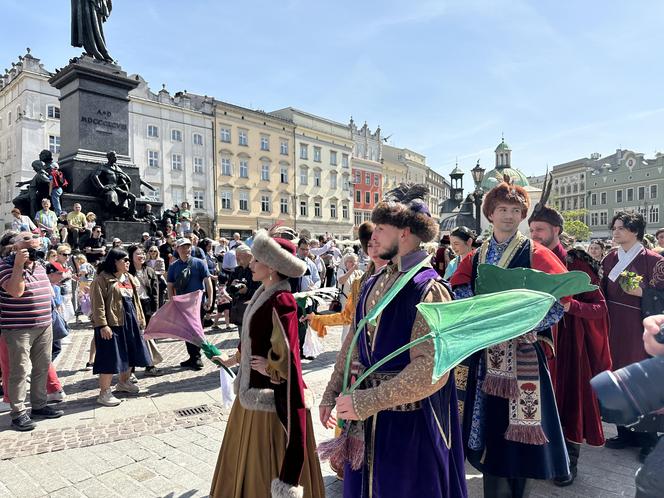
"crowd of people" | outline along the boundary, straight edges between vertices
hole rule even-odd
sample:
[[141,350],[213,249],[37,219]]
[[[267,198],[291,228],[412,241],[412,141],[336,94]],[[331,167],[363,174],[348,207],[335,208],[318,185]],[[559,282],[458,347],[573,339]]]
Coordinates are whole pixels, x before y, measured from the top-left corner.
[[[325,337],[330,326],[343,325],[342,346],[319,406],[318,420],[327,428],[343,427],[321,453],[344,480],[344,497],[467,496],[463,459],[482,472],[485,497],[526,497],[534,479],[552,480],[558,487],[574,484],[583,443],[619,449],[636,445],[644,461],[657,444],[663,416],[652,413],[635,426],[617,428],[618,436],[605,440],[598,404],[589,379],[603,370],[620,368],[648,357],[642,341],[642,298],[664,288],[664,229],[646,238],[646,222],[639,213],[617,212],[611,221],[612,240],[577,243],[564,235],[562,215],[541,201],[529,216],[530,238],[517,230],[531,210],[528,192],[506,180],[487,193],[482,210],[493,230],[483,241],[468,227],[458,227],[442,237],[437,252],[438,227],[424,203],[422,186],[397,189],[374,209],[371,220],[358,227],[359,244],[344,246],[330,237],[306,238],[283,226],[258,231],[245,240],[239,235],[212,240],[194,220],[188,202],[165,210],[160,220],[147,208],[143,219],[151,227],[138,241],[106,240],[93,212],[85,214],[77,203],[71,213],[53,211],[47,198],[33,220],[14,208],[10,228],[0,239],[0,362],[4,400],[10,404],[11,427],[20,431],[33,430],[37,419],[63,416],[57,404],[67,398],[53,363],[72,324],[87,315],[94,330],[86,368],[99,378],[98,404],[112,408],[122,402],[115,394],[137,395],[142,391],[135,369],[147,376],[161,376],[159,345],[142,334],[155,312],[174,296],[202,291],[200,323],[215,330],[237,331],[240,341],[236,353],[212,358],[227,368],[237,368],[236,393],[212,482],[211,497],[323,497],[325,492],[313,432],[311,394],[301,374],[307,333]],[[418,342],[430,329],[415,305],[474,297],[481,264],[510,268],[531,268],[551,274],[584,271],[598,290],[558,299],[537,327],[521,337],[477,351],[433,383],[434,349],[431,341]],[[318,300],[296,301],[294,294],[335,286],[339,292],[327,311],[316,309]],[[201,348],[187,342],[181,369],[202,370]],[[382,366],[350,391],[350,383],[378,361]],[[413,340],[419,344],[393,358],[389,354]],[[30,411],[25,405],[30,376]]]

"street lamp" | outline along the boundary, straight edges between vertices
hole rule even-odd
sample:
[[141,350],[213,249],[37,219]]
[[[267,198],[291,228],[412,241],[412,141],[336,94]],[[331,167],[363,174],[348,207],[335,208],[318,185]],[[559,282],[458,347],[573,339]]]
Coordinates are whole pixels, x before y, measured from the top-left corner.
[[475,190],[473,193],[475,207],[476,227],[476,233],[479,237],[481,233],[481,206],[484,193],[481,187],[481,184],[484,178],[485,169],[480,166],[479,159],[476,165],[471,171],[471,175],[475,184]]

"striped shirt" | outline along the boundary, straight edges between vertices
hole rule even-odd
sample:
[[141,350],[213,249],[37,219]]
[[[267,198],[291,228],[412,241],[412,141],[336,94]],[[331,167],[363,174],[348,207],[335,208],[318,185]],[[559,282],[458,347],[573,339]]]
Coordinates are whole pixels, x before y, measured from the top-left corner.
[[51,301],[52,289],[44,267],[42,263],[36,262],[32,269],[23,268],[23,279],[25,283],[25,291],[21,297],[15,298],[5,291],[3,287],[10,279],[13,271],[14,254],[0,260],[0,329],[3,330],[45,327],[51,324]]

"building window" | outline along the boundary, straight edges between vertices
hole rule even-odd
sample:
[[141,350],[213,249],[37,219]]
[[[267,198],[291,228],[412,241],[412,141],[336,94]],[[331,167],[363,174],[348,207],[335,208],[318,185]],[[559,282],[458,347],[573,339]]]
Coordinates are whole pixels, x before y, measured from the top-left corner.
[[[60,137],[58,136],[49,135],[49,151],[53,154],[59,154],[60,152]],[[10,150],[8,147],[8,158]]]
[[172,166],[172,170],[181,171],[182,171],[183,167],[182,162],[182,155],[178,154],[172,154],[172,162],[171,160]]
[[605,192],[601,192],[600,195],[600,204],[602,205],[606,205],[607,203],[607,193]]
[[49,118],[56,119],[60,119],[60,108],[56,106],[50,105],[48,106],[47,107],[47,117]]
[[366,222],[371,221],[371,212],[369,211],[365,211],[363,214],[363,221]]
[[269,181],[270,177],[270,163],[268,162],[262,162],[261,169],[261,180],[264,181]]
[[242,211],[249,211],[249,192],[242,190],[239,194],[239,209]]
[[637,191],[638,193],[638,201],[645,200],[646,194],[646,190],[644,186],[640,186]]
[[321,162],[321,147],[314,146],[313,149],[314,156],[313,159],[316,162]]
[[616,190],[616,203],[622,203],[623,201],[623,190]]
[[222,175],[227,176],[231,176],[232,173],[231,162],[230,158],[223,158],[222,157],[221,162]]
[[344,168],[348,168],[349,166],[349,155],[346,153],[342,153],[342,157],[341,166]]
[[316,217],[320,217],[322,216],[321,209],[321,203],[320,201],[316,201],[315,203],[314,201],[314,216]]
[[584,197],[580,197],[580,208],[583,209],[585,208],[585,201]]
[[306,144],[300,144],[300,159],[308,160],[308,145]]
[[198,133],[194,133],[193,136],[193,141],[194,145],[198,145],[201,146],[203,145],[203,135]]
[[574,210],[578,209],[578,198],[576,197],[574,198],[573,199],[573,208]]
[[608,223],[608,214],[605,210],[604,212],[600,212],[600,225],[607,225]]
[[333,170],[330,174],[330,187],[332,190],[336,190],[337,188],[337,173],[334,171]]
[[378,192],[374,192],[374,204],[378,204],[379,202],[379,194]]
[[247,159],[240,159],[239,162],[239,174],[240,178],[248,178],[248,172],[249,168],[248,161]]
[[280,169],[280,182],[286,184],[288,183],[288,167],[286,166],[281,166]]
[[228,143],[232,142],[231,141],[231,132],[230,128],[221,128],[220,131],[220,138],[221,142]]
[[578,191],[578,184],[574,184],[572,187],[572,189],[573,193],[577,193]]
[[599,224],[598,217],[598,213],[594,212],[592,212],[590,218],[590,222],[591,226],[596,226]]
[[146,193],[146,197],[147,199],[152,201],[159,202],[161,201],[160,186],[155,186],[153,183],[152,187],[153,186],[154,190],[150,190],[148,189]]
[[159,166],[159,152],[157,151],[149,150],[148,153],[148,166],[156,168],[160,167]]
[[361,203],[361,191],[359,190],[355,190],[355,200],[357,204]]
[[301,167],[300,170],[300,184],[303,185],[307,185],[308,183],[308,171],[306,167]]
[[349,219],[349,206],[346,204],[342,204],[342,215],[343,219]]
[[350,189],[350,185],[349,178],[347,174],[344,174],[343,177],[342,187],[343,191],[348,192]]
[[260,149],[264,151],[269,151],[269,137],[264,135],[262,135],[260,139]]
[[271,212],[270,199],[270,198],[269,194],[262,194],[261,197],[261,212],[266,213],[267,213]]
[[358,211],[355,211],[354,214],[354,225],[357,226],[361,225],[362,223],[362,212]]
[[221,209],[230,210],[232,209],[232,193],[229,191],[222,191],[221,194]]
[[182,142],[182,133],[180,130],[174,129],[172,130],[171,131],[171,140],[177,142]]
[[650,188],[650,199],[654,199],[657,198],[657,185],[651,185]]
[[330,151],[330,165],[336,166],[337,164],[337,151]]
[[194,168],[194,173],[199,174],[203,174],[204,172],[203,158],[199,157],[194,157],[194,162],[193,160]]
[[330,205],[330,217],[334,219],[338,218],[337,217],[337,206],[335,202],[331,202]]
[[249,131],[240,129],[238,132],[239,142],[238,140],[239,145],[244,146],[248,146],[248,132]]
[[171,187],[171,195],[173,203],[179,205],[184,201],[184,188],[182,187]]
[[288,155],[288,140],[281,139],[280,142],[280,154],[283,155]]
[[659,206],[653,206],[650,208],[649,217],[649,223],[659,223]]
[[380,187],[380,176],[378,174],[374,174],[374,186],[378,187],[379,185]]
[[202,190],[193,190],[194,209],[204,209],[204,191]]
[[314,170],[314,186],[316,187],[320,187],[321,185],[321,170],[315,169]]
[[634,189],[632,188],[627,188],[626,193],[626,198],[627,202],[632,202],[634,199]]
[[371,174],[369,173],[365,173],[365,184],[367,185],[371,185]]
[[307,202],[303,200],[301,201],[300,202],[300,215],[306,217],[307,215]]
[[158,127],[154,125],[148,125],[147,128],[147,136],[150,138],[158,138],[159,134]]
[[288,197],[282,196],[280,199],[280,212],[283,214],[288,214],[289,210],[289,201]]
[[366,205],[370,205],[371,203],[371,193],[368,191],[366,191],[365,194],[365,203]]

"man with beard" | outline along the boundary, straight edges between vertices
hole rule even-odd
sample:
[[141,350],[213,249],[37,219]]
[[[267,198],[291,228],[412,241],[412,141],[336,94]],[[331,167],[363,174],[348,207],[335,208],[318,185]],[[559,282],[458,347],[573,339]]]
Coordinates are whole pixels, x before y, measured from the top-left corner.
[[[608,311],[602,291],[598,290],[577,295],[564,304],[565,315],[557,325],[555,337],[555,366],[551,372],[561,423],[570,460],[570,475],[556,477],[553,482],[558,486],[572,485],[577,474],[577,466],[581,445],[584,441],[593,446],[602,446],[605,442],[598,402],[590,384],[590,379],[600,372],[612,369],[608,343]],[[546,206],[548,191],[545,181],[544,194],[528,220],[532,239],[551,250],[570,271],[575,270],[583,271],[588,274],[593,284],[600,286],[599,264],[583,250],[577,249],[566,251],[559,239],[564,221],[559,212]],[[549,191],[551,181],[548,177]]]
[[[371,214],[375,227],[371,240],[378,250],[379,258],[391,261],[383,269],[367,279],[358,299],[354,324],[343,345],[320,406],[320,420],[326,428],[334,426],[332,411],[336,405],[336,416],[346,421],[348,438],[365,442],[364,450],[350,451],[344,467],[344,498],[384,498],[414,496],[434,498],[467,496],[463,464],[460,427],[458,421],[454,373],[448,374],[432,385],[434,346],[430,340],[417,345],[381,367],[350,395],[342,394],[344,365],[349,354],[359,369],[364,370],[400,347],[428,333],[429,327],[415,306],[421,302],[442,302],[451,300],[450,294],[431,264],[427,254],[419,246],[436,238],[439,229],[423,200],[428,190],[424,185],[402,186],[387,194],[388,200],[379,203]],[[357,329],[367,313],[383,301],[388,301],[375,326],[368,324]],[[350,347],[357,333],[357,347]],[[392,287],[399,289],[390,299]]]
[[[464,412],[463,431],[466,456],[471,464],[483,473],[484,498],[505,497],[519,498],[528,495],[529,479],[551,479],[569,474],[568,460],[545,353],[540,341],[552,346],[551,326],[558,322],[563,315],[563,305],[556,301],[542,322],[532,331],[517,338],[480,351],[465,360],[459,371],[467,376],[464,394]],[[484,215],[493,226],[492,236],[485,240],[480,248],[464,257],[450,281],[458,299],[474,296],[479,264],[490,264],[505,268],[531,268],[548,273],[564,273],[567,269],[551,251],[518,232],[519,223],[526,217],[530,203],[528,193],[506,176],[504,181],[489,191],[485,197],[482,209]]]

